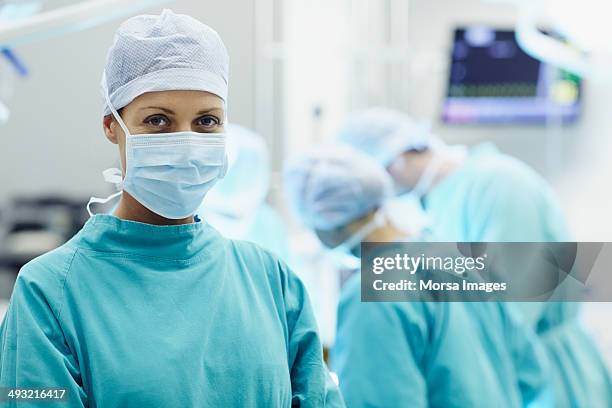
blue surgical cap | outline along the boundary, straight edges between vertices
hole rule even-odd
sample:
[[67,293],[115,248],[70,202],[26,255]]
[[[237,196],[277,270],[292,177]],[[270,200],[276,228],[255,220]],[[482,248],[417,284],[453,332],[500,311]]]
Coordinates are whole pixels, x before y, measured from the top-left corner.
[[284,183],[290,205],[303,223],[310,228],[321,230],[328,230],[347,225],[357,219],[382,206],[392,193],[392,183],[390,177],[385,170],[371,158],[348,146],[339,144],[323,146],[289,162],[285,169]]
[[420,122],[401,112],[384,108],[369,108],[371,109],[351,114],[339,132],[337,137],[340,142],[346,143],[362,151],[371,156],[384,167],[389,166],[397,156],[407,151],[427,149],[431,143],[429,123]]
[[235,124],[228,124],[225,128],[227,136],[226,145],[228,160],[228,169],[224,178],[218,181],[216,185],[211,189],[204,201],[204,210],[208,209],[218,213],[236,217],[241,217],[249,214],[264,202],[268,193],[270,182],[270,161],[267,146],[262,137],[249,129]]
[[[190,16],[178,14],[166,9],[159,15],[142,15],[133,17],[122,23],[115,35],[114,42],[109,51],[102,81],[102,93],[108,92],[113,107],[118,111],[137,97],[147,92],[177,90],[207,91],[227,101],[229,68],[229,55],[220,37],[214,30]],[[110,108],[106,106],[104,115],[111,114]]]

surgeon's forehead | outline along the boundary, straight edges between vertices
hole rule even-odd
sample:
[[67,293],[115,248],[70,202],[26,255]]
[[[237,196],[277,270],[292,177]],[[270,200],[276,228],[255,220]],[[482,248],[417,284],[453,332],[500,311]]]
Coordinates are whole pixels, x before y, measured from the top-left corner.
[[223,99],[216,95],[209,92],[203,91],[169,90],[171,91],[162,91],[148,92],[141,95],[134,99],[130,104],[138,107],[149,104],[164,106],[186,106],[204,108],[224,109],[225,105]]

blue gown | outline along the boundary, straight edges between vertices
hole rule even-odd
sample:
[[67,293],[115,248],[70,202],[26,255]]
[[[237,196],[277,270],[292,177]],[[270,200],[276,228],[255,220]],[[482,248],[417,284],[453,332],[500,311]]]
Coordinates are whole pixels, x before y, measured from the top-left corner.
[[204,222],[178,226],[157,226],[121,220],[109,215],[96,215],[65,245],[27,264],[20,273],[5,319],[0,327],[0,387],[64,387],[69,390],[70,402],[47,406],[76,407],[287,407],[299,402],[301,407],[344,406],[341,396],[329,378],[322,356],[322,348],[307,293],[299,279],[282,263],[250,243],[227,240]]
[[502,303],[437,302],[369,303],[360,302],[360,277],[357,273],[344,286],[339,309],[337,341],[332,351],[332,367],[339,375],[340,387],[348,407],[409,408],[473,408],[539,406],[553,407],[545,374],[547,361],[543,350],[531,331],[521,327],[517,316]]
[[[433,240],[441,241],[492,242],[562,242],[571,240],[562,212],[551,189],[543,179],[527,166],[514,158],[500,153],[489,143],[472,149],[463,166],[447,177],[428,194],[424,203],[431,223]],[[612,407],[612,383],[604,359],[583,327],[579,315],[579,304],[567,302],[531,303],[522,302],[515,305],[522,311],[523,319],[532,324],[546,348],[552,364],[551,375],[554,386],[557,407]]]

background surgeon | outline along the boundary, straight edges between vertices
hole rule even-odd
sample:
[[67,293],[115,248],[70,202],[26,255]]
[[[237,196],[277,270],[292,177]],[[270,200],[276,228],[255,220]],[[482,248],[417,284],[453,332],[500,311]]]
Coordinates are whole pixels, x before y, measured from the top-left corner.
[[[460,147],[451,147],[430,134],[426,126],[415,126],[415,120],[400,112],[378,108],[352,114],[338,134],[338,139],[368,154],[384,167],[392,178],[396,193],[401,196],[420,198],[428,216],[434,240],[440,241],[491,242],[562,242],[571,240],[558,202],[549,185],[529,167],[516,159],[501,153],[491,144],[478,145],[467,151]],[[579,304],[571,302],[517,303],[525,321],[532,326],[540,337],[551,359],[557,407],[597,407],[612,406],[612,383],[603,358],[586,332],[579,315]]]
[[[361,303],[360,273],[356,273],[344,286],[339,307],[336,342],[332,351],[332,369],[338,373],[341,389],[348,407],[517,407],[531,405],[553,407],[546,376],[547,360],[544,352],[532,331],[518,324],[511,305],[500,303],[439,302]],[[301,221],[316,232],[322,243],[333,250],[358,257],[361,241],[389,242],[406,241],[406,232],[393,223],[384,202],[392,196],[392,182],[385,170],[367,156],[347,146],[326,146],[292,160],[285,170],[285,183],[289,200]]]

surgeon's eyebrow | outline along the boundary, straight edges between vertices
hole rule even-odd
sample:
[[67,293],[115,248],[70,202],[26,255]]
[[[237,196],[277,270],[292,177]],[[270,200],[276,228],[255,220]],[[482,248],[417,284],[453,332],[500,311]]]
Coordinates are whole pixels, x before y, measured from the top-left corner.
[[171,110],[166,108],[153,106],[148,106],[150,107],[144,107],[139,110],[153,109],[160,110],[166,113],[171,114],[175,114],[175,112]]
[[215,113],[222,113],[224,109],[220,108],[209,108],[211,109],[207,109],[199,111],[196,115],[201,115]]

